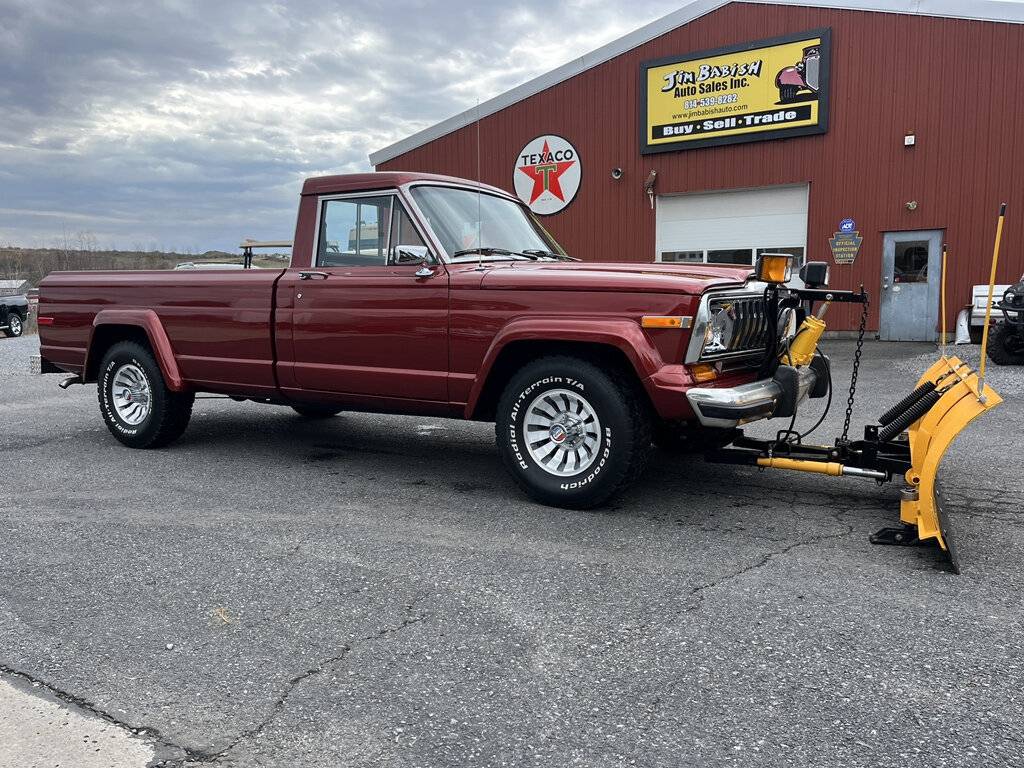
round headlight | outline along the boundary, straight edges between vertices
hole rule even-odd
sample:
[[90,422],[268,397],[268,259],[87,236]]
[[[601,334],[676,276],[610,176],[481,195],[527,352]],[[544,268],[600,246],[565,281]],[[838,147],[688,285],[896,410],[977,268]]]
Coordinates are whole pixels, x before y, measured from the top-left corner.
[[732,339],[735,322],[731,304],[724,304],[712,309],[711,315],[706,329],[704,349],[705,353],[713,353],[723,351],[727,349]]

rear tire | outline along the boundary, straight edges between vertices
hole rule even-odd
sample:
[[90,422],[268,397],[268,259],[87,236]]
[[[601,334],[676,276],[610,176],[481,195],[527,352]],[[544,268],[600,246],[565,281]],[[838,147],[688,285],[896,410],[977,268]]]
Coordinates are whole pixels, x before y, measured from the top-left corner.
[[571,509],[588,509],[603,503],[641,474],[651,451],[651,416],[645,393],[628,377],[616,371],[606,371],[585,360],[564,355],[541,358],[525,366],[507,385],[498,403],[495,429],[498,448],[504,463],[518,485],[531,497],[542,504]]
[[999,365],[1024,365],[1024,328],[1019,328],[1006,323],[1001,323],[990,327],[987,354],[992,361]]
[[190,420],[195,393],[176,393],[168,389],[156,360],[149,349],[135,342],[124,341],[113,345],[104,356],[100,365],[97,390],[100,410],[108,429],[115,438],[128,447],[143,449],[163,447],[182,435]]
[[5,336],[13,338],[20,337],[23,332],[23,322],[20,316],[17,313],[13,312],[9,315],[8,322],[8,327],[4,330]]
[[301,405],[292,405],[291,408],[300,416],[306,419],[317,420],[331,418],[341,413],[344,409],[331,406]]

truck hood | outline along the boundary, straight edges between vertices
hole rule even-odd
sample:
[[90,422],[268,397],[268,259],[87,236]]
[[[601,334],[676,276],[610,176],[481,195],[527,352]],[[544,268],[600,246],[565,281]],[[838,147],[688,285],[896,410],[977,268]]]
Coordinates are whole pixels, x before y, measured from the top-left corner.
[[516,262],[498,265],[488,271],[481,281],[481,288],[496,290],[558,290],[647,292],[698,295],[711,288],[743,285],[752,275],[751,267],[695,264],[556,262],[541,262],[527,263]]

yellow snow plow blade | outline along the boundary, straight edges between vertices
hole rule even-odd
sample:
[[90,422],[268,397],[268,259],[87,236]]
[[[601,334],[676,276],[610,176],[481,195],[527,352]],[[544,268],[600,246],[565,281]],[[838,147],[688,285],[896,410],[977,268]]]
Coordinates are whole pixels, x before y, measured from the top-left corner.
[[918,381],[918,387],[930,383],[945,390],[937,402],[917,421],[907,428],[912,465],[905,475],[907,485],[901,505],[901,520],[904,524],[916,526],[919,541],[935,539],[941,548],[947,552],[955,571],[960,571],[942,508],[936,496],[936,477],[940,463],[948,447],[962,430],[977,416],[1001,403],[1002,399],[992,388],[980,382],[978,373],[967,366],[960,359],[942,356]]

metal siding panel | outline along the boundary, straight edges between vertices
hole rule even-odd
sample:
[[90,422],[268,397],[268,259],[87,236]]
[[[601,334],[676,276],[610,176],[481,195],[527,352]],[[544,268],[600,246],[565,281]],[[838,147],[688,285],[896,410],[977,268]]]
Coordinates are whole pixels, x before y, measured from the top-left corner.
[[[652,168],[658,172],[657,193],[666,194],[810,183],[808,257],[831,261],[826,240],[843,216],[853,215],[865,240],[855,266],[833,266],[834,286],[854,288],[862,281],[875,298],[868,327],[877,328],[883,231],[944,228],[952,259],[948,283],[949,326],[974,283],[986,281],[998,202],[1010,202],[999,275],[1000,282],[1013,282],[1024,270],[1024,206],[1019,179],[1024,178],[1024,153],[1017,135],[1024,115],[1017,96],[1024,91],[1024,76],[1014,63],[1024,47],[1024,28],[1016,25],[857,11],[734,3],[482,120],[482,181],[511,190],[514,154],[537,134],[559,132],[575,144],[584,160],[583,180],[577,199],[561,213],[543,221],[570,252],[589,260],[652,261],[655,253],[655,215],[641,186]],[[644,156],[639,155],[638,81],[640,61],[748,41],[825,26],[833,28],[832,95],[829,134]],[[476,177],[476,127],[468,126],[379,166],[380,170],[404,169]],[[829,317],[831,328],[853,328],[858,320],[854,309],[835,307]],[[915,130],[919,143],[911,150],[901,145],[906,130]],[[622,166],[624,178],[613,182],[609,170]],[[908,212],[903,204],[914,198],[920,206]]]

